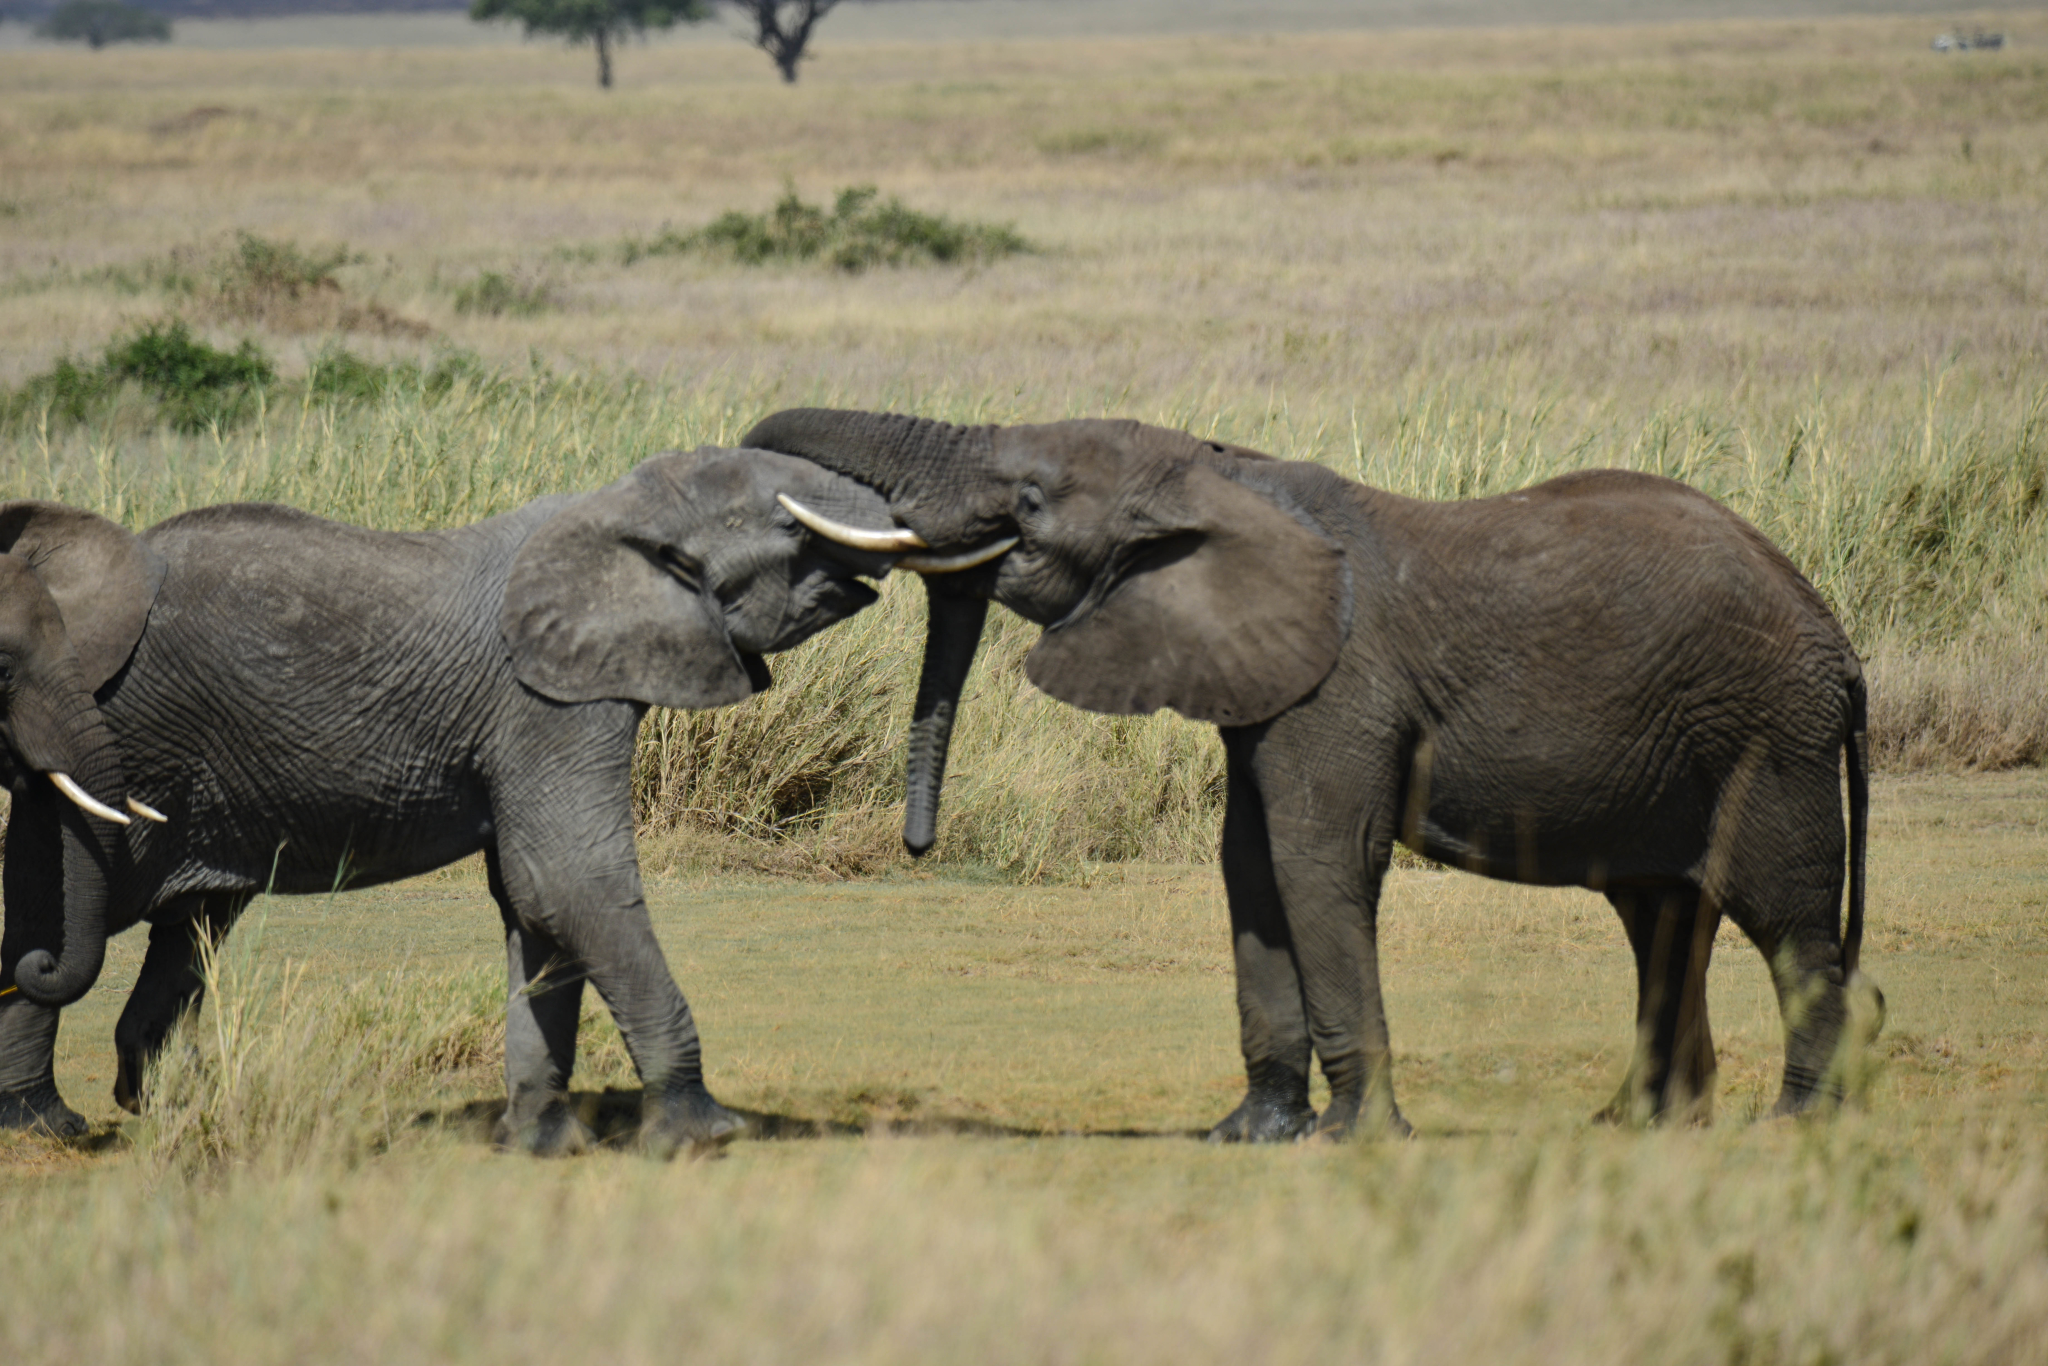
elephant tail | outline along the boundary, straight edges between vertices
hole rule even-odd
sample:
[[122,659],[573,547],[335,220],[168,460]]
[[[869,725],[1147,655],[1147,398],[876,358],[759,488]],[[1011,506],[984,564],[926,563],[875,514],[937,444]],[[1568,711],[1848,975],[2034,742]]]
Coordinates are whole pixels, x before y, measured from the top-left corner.
[[1842,960],[1845,983],[1858,969],[1865,916],[1869,783],[1869,757],[1866,684],[1859,668],[1847,681],[1848,724],[1845,741],[1849,818],[1848,906],[1843,938]]

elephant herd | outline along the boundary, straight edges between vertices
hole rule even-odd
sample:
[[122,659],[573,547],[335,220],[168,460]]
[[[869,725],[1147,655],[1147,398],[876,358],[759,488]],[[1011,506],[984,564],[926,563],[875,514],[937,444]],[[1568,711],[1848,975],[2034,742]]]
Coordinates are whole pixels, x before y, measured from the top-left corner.
[[[1409,1131],[1397,1104],[1375,942],[1379,894],[1395,843],[1487,877],[1600,891],[1619,913],[1635,958],[1639,1002],[1633,1060],[1609,1119],[1704,1118],[1715,1068],[1704,981],[1719,919],[1730,915],[1770,965],[1787,1035],[1779,1114],[1839,1097],[1842,1059],[1883,999],[1859,970],[1868,820],[1864,682],[1856,653],[1817,592],[1767,538],[1713,500],[1671,480],[1617,470],[1573,474],[1506,496],[1445,504],[1404,499],[1299,463],[1124,420],[969,428],[898,415],[809,409],[768,416],[734,448],[661,455],[593,494],[557,496],[452,532],[372,532],[267,503],[200,508],[138,533],[54,502],[0,503],[0,774],[10,786],[0,958],[0,1127],[81,1133],[52,1070],[59,1011],[94,985],[109,935],[149,921],[148,952],[115,1031],[117,1102],[139,1109],[150,1062],[203,990],[197,956],[261,890],[300,894],[404,879],[481,851],[505,929],[508,966],[504,1147],[564,1154],[592,1141],[566,1099],[585,981],[608,1005],[644,1085],[641,1142],[657,1154],[722,1145],[746,1126],[706,1090],[695,1022],[652,933],[637,866],[628,773],[647,706],[716,708],[771,686],[765,660],[876,601],[864,580],[907,568],[925,577],[930,625],[909,742],[905,844],[919,855],[932,845],[950,733],[990,600],[1044,627],[1026,671],[1053,698],[1100,713],[1176,712],[1219,726],[1228,765],[1222,849],[1248,1090],[1210,1137],[1242,1142]],[[1309,1103],[1313,1065],[1330,1087],[1320,1115]]]

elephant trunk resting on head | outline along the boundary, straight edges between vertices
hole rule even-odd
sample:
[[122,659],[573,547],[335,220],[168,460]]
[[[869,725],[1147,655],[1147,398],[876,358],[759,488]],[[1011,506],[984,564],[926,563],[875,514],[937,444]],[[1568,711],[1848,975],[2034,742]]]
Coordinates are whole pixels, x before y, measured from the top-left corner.
[[[1375,945],[1379,896],[1394,842],[1485,876],[1603,892],[1625,924],[1638,972],[1638,1044],[1613,1115],[1705,1114],[1714,1065],[1703,984],[1715,926],[1730,915],[1766,957],[1788,1036],[1779,1112],[1801,1111],[1840,1088],[1832,1070],[1854,992],[1882,1008],[1856,967],[1863,917],[1867,797],[1864,681],[1856,654],[1817,592],[1764,536],[1718,503],[1672,480],[1615,470],[1570,475],[1510,495],[1459,503],[1419,502],[1355,484],[1326,470],[1127,421],[966,428],[896,415],[793,409],[757,423],[746,444],[796,454],[878,490],[939,559],[986,562],[929,585],[932,623],[911,748],[906,844],[929,847],[950,724],[988,599],[1046,627],[1026,670],[1046,693],[1087,709],[1132,715],[1167,707],[1220,726],[1228,764],[1222,859],[1234,941],[1248,1095],[1211,1137],[1255,1141],[1368,1126],[1406,1133],[1394,1096]],[[1332,1098],[1319,1122],[1308,1103],[1311,1059],[1323,1067]],[[1839,772],[1846,752],[1850,819],[1845,849]],[[1837,930],[1847,869],[1847,930]]]
[[[769,686],[763,654],[788,648],[876,599],[857,576],[884,574],[916,537],[881,533],[885,551],[851,549],[806,532],[777,499],[786,495],[849,522],[888,526],[885,503],[860,485],[784,455],[711,449],[657,457],[595,494],[551,497],[470,527],[415,535],[362,530],[273,505],[230,505],[189,512],[136,535],[79,512],[36,559],[45,580],[96,585],[64,602],[61,619],[88,665],[68,704],[112,750],[97,766],[76,762],[115,798],[134,792],[169,819],[110,830],[99,866],[79,868],[77,819],[22,775],[60,762],[17,729],[4,730],[16,756],[0,975],[20,988],[0,998],[0,1123],[75,1133],[83,1123],[57,1096],[50,1066],[59,1008],[91,984],[105,936],[146,918],[152,925],[142,972],[117,1027],[117,1100],[134,1109],[145,1066],[201,989],[194,958],[199,937],[223,933],[256,892],[315,893],[412,876],[481,850],[506,930],[509,976],[504,1141],[544,1152],[579,1148],[590,1136],[564,1105],[585,979],[604,996],[645,1085],[642,1138],[654,1150],[725,1141],[741,1124],[704,1089],[697,1029],[652,933],[636,865],[629,779],[637,726],[648,704],[713,708]],[[36,667],[80,673],[46,620]],[[24,593],[0,555],[0,631]],[[20,504],[0,506],[0,528],[22,515]]]

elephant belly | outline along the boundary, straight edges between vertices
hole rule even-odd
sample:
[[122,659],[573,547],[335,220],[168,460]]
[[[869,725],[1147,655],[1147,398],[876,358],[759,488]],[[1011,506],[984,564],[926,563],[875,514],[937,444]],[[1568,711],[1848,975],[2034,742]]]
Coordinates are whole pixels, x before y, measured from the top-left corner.
[[1418,790],[1402,827],[1402,840],[1428,857],[1484,876],[1527,883],[1602,887],[1614,882],[1686,877],[1696,870],[1704,853],[1711,809],[1685,775],[1662,775],[1670,781],[1620,780],[1589,765],[1589,772],[1558,773],[1545,766],[1451,765],[1440,766],[1426,798]]
[[475,774],[447,766],[366,764],[323,772],[301,761],[285,777],[208,765],[175,773],[140,773],[137,784],[170,820],[137,832],[134,839],[144,900],[151,905],[185,891],[252,890],[299,894],[368,886],[430,871],[485,848],[493,826],[484,785]]

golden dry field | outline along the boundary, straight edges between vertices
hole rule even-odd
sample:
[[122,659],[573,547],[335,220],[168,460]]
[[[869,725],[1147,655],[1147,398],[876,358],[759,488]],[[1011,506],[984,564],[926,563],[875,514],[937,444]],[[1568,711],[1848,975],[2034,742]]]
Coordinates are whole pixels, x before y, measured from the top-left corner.
[[[638,784],[656,929],[703,1026],[712,1089],[757,1122],[722,1160],[655,1165],[622,1150],[554,1164],[493,1154],[503,951],[479,870],[465,865],[395,888],[259,903],[218,962],[215,989],[145,1121],[112,1108],[110,1030],[144,947],[131,933],[60,1035],[59,1083],[98,1127],[84,1143],[0,1139],[7,1348],[93,1360],[1287,1361],[2028,1362],[2048,1357],[2048,288],[2048,9],[1705,19],[1674,6],[1561,0],[1520,28],[1477,0],[1414,28],[1421,7],[1284,0],[1261,26],[1218,0],[851,5],[827,19],[796,87],[727,33],[689,31],[621,51],[615,91],[597,90],[589,53],[432,17],[186,25],[170,48],[67,51],[0,41],[0,497],[58,496],[141,526],[192,504],[259,496],[382,527],[446,526],[609,478],[659,448],[732,439],[772,408],[816,401],[994,422],[1110,413],[1193,427],[1417,495],[1466,497],[1597,464],[1683,476],[1762,525],[1827,593],[1871,666],[1877,749],[1868,967],[1891,1010],[1850,1109],[1818,1123],[1765,1122],[1783,1050],[1763,963],[1727,928],[1710,983],[1722,1067],[1714,1128],[1641,1134],[1588,1124],[1626,1068],[1633,989],[1621,927],[1592,893],[1519,889],[1418,865],[1394,872],[1381,924],[1397,1083],[1416,1141],[1241,1151],[1193,1142],[1241,1092],[1225,912],[1213,863],[1220,757],[1212,732],[1172,719],[1087,718],[1030,692],[1020,622],[993,632],[966,700],[937,854],[914,867],[896,849],[902,743],[922,613],[908,589],[776,663],[777,688],[739,709],[649,718]],[[991,261],[862,270],[643,248],[740,211],[867,184],[919,211],[1016,229],[1033,249]],[[74,420],[44,378],[172,316],[224,349],[251,338],[280,372],[234,419],[183,424],[132,384]],[[601,1126],[629,1129],[631,1068],[594,1002],[577,1083]],[[332,269],[294,288],[249,273],[250,244]],[[1999,51],[1930,52],[1940,31],[2003,31]]]

